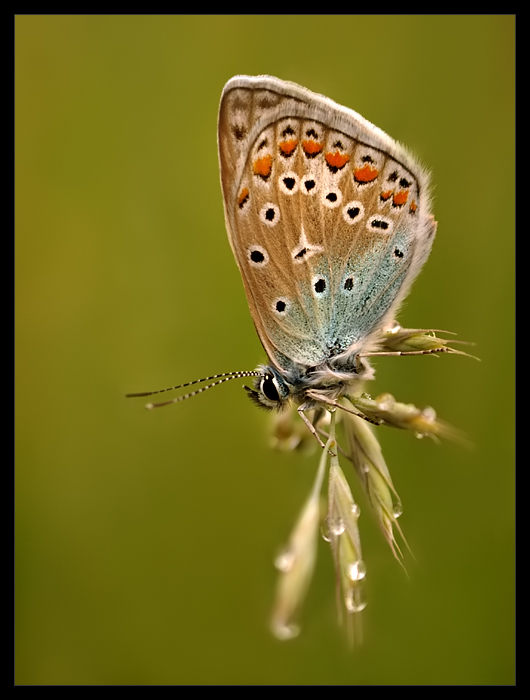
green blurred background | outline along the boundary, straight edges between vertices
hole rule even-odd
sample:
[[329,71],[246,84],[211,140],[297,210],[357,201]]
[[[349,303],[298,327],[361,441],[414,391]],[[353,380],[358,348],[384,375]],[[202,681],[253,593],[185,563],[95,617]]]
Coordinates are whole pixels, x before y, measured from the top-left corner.
[[[508,16],[244,16],[194,17],[18,16],[15,20],[16,563],[15,680],[17,684],[510,684],[514,682],[514,288],[515,18]],[[272,558],[286,538],[313,479],[319,456],[272,452],[268,443],[268,416],[251,406],[237,380],[181,405],[145,412],[142,400],[124,400],[125,392],[164,387],[222,371],[249,369],[265,359],[249,315],[240,278],[226,238],[218,171],[215,122],[223,84],[235,74],[272,74],[299,83],[352,108],[407,145],[432,168],[438,235],[431,257],[399,317],[404,326],[446,328],[475,343],[481,363],[460,356],[379,359],[372,394],[390,390],[402,401],[435,406],[439,416],[465,431],[476,448],[422,441],[390,428],[378,432],[405,510],[400,522],[417,559],[407,556],[408,579],[394,560],[362,498],[361,532],[367,568],[364,646],[352,654],[336,622],[333,566],[324,542],[304,612],[302,636],[285,644],[274,639],[267,628],[275,581]]]

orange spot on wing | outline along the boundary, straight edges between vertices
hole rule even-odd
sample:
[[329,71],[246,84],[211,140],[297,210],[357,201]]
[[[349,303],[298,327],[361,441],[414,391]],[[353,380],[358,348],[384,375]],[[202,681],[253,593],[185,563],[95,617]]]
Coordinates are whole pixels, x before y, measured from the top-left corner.
[[409,209],[411,213],[415,213],[417,210],[417,205],[415,201],[412,201],[411,206],[410,204],[410,209]]
[[272,169],[272,155],[268,154],[256,160],[253,165],[254,174],[258,175],[265,179],[269,177]]
[[318,154],[322,151],[323,145],[313,140],[306,140],[302,142],[302,145],[305,153],[310,156],[314,156]]
[[382,199],[380,200],[387,201],[392,195],[392,190],[386,190],[388,191],[381,192],[380,198]]
[[238,200],[238,204],[240,208],[242,208],[244,204],[245,204],[249,197],[249,192],[248,188],[243,188],[239,196]]
[[279,143],[279,149],[281,154],[285,156],[290,156],[293,152],[298,144],[298,139],[290,139]]
[[367,163],[361,167],[354,170],[354,177],[357,182],[362,183],[368,183],[373,181],[378,177],[379,171],[375,168],[373,168]]
[[350,159],[350,155],[340,153],[338,150],[333,153],[329,152],[325,154],[326,161],[331,168],[342,169]]
[[401,206],[405,204],[407,200],[409,192],[408,190],[402,190],[394,195],[393,200],[393,205],[396,206]]

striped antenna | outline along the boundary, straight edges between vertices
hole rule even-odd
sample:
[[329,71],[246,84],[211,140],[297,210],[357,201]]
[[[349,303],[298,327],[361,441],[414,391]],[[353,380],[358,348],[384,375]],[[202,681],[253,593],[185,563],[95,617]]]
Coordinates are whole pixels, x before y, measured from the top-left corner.
[[152,391],[125,394],[127,398],[139,397],[143,397],[183,388],[204,382],[216,380],[209,384],[198,389],[167,401],[155,403],[149,403],[145,405],[147,409],[157,408],[186,400],[191,397],[201,393],[215,386],[236,378],[251,377],[259,377],[264,375],[261,372],[255,370],[251,371],[242,371],[218,374],[179,385],[163,389]]

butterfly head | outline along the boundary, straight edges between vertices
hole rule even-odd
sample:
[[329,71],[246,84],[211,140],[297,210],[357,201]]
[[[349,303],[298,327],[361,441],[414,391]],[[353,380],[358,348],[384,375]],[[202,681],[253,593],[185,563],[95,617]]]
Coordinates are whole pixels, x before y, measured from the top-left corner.
[[281,410],[287,407],[293,395],[293,388],[277,370],[271,366],[260,365],[258,368],[259,375],[254,378],[254,390],[247,386],[244,387],[248,394],[250,399],[258,406],[267,410]]
[[244,386],[251,400],[262,409],[282,411],[292,402],[299,404],[313,403],[315,392],[330,399],[335,399],[347,393],[354,384],[364,380],[373,378],[373,369],[367,360],[357,353],[347,356],[327,361],[318,366],[309,368],[293,365],[290,371],[283,372],[272,365],[259,365],[254,375],[253,388]]

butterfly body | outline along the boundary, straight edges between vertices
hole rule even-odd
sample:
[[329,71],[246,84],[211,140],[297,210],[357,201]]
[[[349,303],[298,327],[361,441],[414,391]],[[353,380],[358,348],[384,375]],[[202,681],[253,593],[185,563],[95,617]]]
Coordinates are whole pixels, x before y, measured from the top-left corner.
[[226,84],[221,99],[218,136],[221,178],[228,235],[243,281],[252,317],[270,364],[260,367],[252,396],[268,408],[279,408],[292,400],[306,408],[322,400],[337,400],[357,380],[370,377],[373,372],[361,353],[376,349],[381,329],[392,320],[399,306],[429,254],[437,227],[430,211],[429,175],[402,146],[354,112],[295,84],[267,76],[236,76]]

